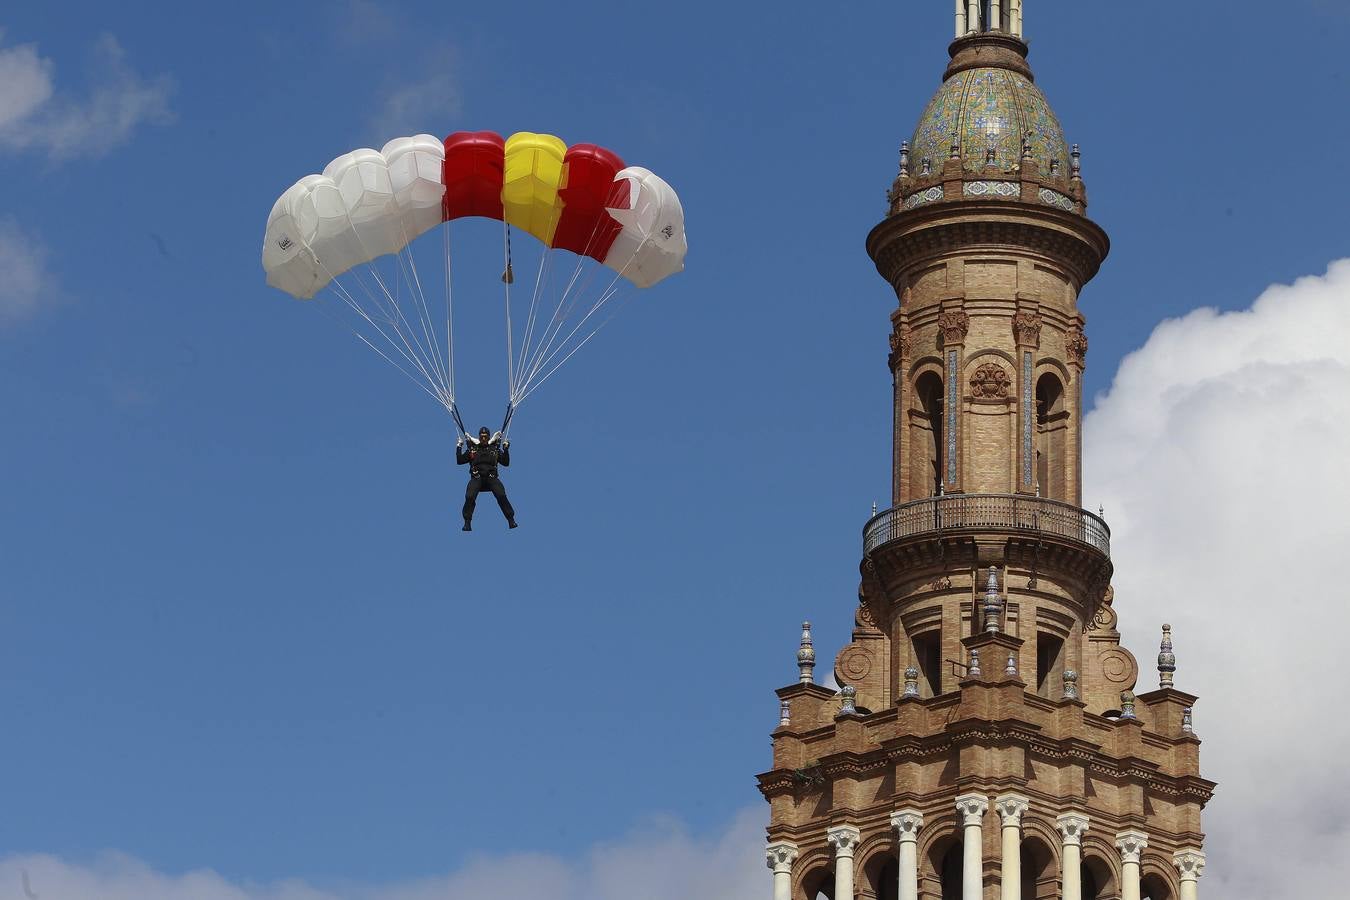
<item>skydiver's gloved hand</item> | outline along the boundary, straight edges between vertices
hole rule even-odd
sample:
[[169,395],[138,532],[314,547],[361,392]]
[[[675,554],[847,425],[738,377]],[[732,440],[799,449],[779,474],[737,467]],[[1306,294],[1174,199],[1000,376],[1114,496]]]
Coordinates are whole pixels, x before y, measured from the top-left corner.
[[460,450],[463,448],[465,440],[464,435],[460,434],[457,438],[456,445],[456,449]]
[[503,440],[502,445],[502,447],[505,451],[505,449],[509,448],[510,443],[509,439],[507,440]]

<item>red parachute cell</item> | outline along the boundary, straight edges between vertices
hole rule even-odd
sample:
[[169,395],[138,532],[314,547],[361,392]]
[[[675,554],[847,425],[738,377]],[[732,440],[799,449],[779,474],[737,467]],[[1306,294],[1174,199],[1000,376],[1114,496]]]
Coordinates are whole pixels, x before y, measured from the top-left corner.
[[503,218],[502,192],[505,142],[501,136],[491,131],[459,132],[448,136],[444,142],[443,182],[445,186],[443,205],[444,217],[446,221],[468,216],[482,216],[499,220]]
[[615,183],[615,177],[626,165],[617,154],[593,144],[577,144],[568,149],[564,158],[566,169],[566,182],[559,192],[563,207],[552,245],[603,262],[613,243],[622,230],[622,225],[606,211],[606,206],[613,206],[611,194],[624,192],[627,188],[627,182]]

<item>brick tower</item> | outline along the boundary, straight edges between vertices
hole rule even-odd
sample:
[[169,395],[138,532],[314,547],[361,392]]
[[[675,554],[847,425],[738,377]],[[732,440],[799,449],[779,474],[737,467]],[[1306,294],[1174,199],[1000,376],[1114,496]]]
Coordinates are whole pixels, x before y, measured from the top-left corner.
[[1077,145],[1070,147],[1026,60],[1021,0],[956,0],[956,31],[944,80],[903,149],[887,217],[867,237],[868,253],[900,301],[892,315],[888,366],[894,383],[893,506],[866,523],[853,641],[835,659],[838,692],[814,683],[810,626],[803,628],[798,683],[780,690],[780,724],[773,734],[773,769],[758,778],[771,808],[768,855],[776,900],[1105,900],[1195,900],[1203,867],[1201,811],[1216,786],[1200,776],[1191,695],[1176,689],[1170,630],[1163,626],[1158,689],[1135,696],[1138,665],[1115,629],[1108,527],[1081,507],[1082,378],[1087,346],[1076,298],[1109,252],[1107,234],[1089,219]]

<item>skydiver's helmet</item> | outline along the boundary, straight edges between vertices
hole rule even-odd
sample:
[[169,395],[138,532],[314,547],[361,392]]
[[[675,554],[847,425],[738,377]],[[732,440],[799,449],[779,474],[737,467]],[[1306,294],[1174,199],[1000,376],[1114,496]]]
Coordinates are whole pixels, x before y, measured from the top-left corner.
[[486,443],[489,441],[491,433],[487,426],[480,427],[478,434],[479,443]]

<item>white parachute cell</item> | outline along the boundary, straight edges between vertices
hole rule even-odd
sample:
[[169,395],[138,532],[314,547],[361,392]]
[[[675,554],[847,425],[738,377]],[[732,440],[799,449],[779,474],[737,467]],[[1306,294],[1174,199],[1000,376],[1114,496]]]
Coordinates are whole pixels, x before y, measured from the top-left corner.
[[432,135],[422,134],[396,139],[386,144],[381,152],[387,162],[390,179],[401,221],[401,230],[409,242],[443,222],[442,204],[445,191],[443,180],[444,144]]
[[334,159],[324,170],[323,175],[331,179],[339,191],[357,241],[362,248],[363,262],[397,251],[407,244],[407,239],[401,236],[401,222],[385,158],[377,150],[359,149]]
[[608,207],[608,211],[623,227],[606,256],[605,265],[619,272],[639,288],[647,288],[683,269],[687,248],[682,207],[676,193],[668,183],[647,169],[635,166],[623,169],[615,176],[615,182],[626,181],[629,187],[627,208]]
[[299,298],[310,299],[330,281],[329,277],[321,270],[305,240],[300,226],[293,212],[300,196],[309,192],[308,186],[298,183],[286,191],[276,202],[269,216],[264,242],[262,259],[268,284]]

